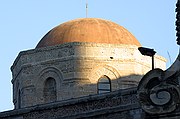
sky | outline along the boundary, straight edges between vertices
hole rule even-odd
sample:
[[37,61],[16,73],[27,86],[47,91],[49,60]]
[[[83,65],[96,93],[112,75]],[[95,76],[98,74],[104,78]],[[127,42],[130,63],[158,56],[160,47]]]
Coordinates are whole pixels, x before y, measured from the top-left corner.
[[[62,23],[73,19],[82,18],[86,18],[86,0],[0,0],[0,53],[1,51],[0,60],[0,112],[13,109],[12,96],[12,83],[11,85],[12,75],[10,69],[13,63],[19,52],[30,49],[34,49],[40,40],[49,30],[58,25]],[[176,43],[176,39],[175,22],[176,18],[175,7],[177,0],[88,0],[88,17],[93,18],[100,18],[112,21],[124,27],[129,31],[136,37],[143,47],[154,48],[157,54],[167,58],[167,68],[173,63],[177,56],[179,48]]]

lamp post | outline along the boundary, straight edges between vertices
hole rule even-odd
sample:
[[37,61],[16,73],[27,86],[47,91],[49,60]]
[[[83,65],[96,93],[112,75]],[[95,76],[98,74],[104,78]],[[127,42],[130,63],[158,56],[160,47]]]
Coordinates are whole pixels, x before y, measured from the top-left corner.
[[156,52],[155,50],[154,52],[154,49],[147,48],[143,47],[139,47],[138,49],[142,55],[148,56],[152,57],[152,69],[154,69],[154,56]]

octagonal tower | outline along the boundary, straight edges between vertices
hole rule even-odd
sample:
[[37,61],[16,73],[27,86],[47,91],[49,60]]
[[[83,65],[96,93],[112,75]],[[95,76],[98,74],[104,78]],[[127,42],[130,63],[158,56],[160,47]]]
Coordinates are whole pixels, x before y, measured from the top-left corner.
[[[151,69],[151,58],[143,56],[139,53],[138,48],[141,44],[138,41],[129,31],[115,23],[106,20],[94,18],[84,18],[70,21],[63,23],[49,31],[39,42],[35,49],[20,52],[11,69],[13,76],[12,82],[13,84],[13,101],[16,109],[41,104],[81,97],[95,94],[108,93],[115,90],[136,87],[139,81],[144,74]],[[160,68],[165,69],[165,60],[162,56],[155,55],[155,66]]]

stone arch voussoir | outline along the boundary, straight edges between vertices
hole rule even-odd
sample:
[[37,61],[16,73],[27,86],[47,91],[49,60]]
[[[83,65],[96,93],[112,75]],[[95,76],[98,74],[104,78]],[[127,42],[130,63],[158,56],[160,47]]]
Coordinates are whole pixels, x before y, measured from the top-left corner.
[[42,82],[44,82],[47,78],[51,77],[54,78],[58,85],[59,84],[61,83],[63,79],[63,75],[62,75],[61,71],[54,67],[48,67],[44,69],[39,73],[38,77],[37,82],[36,84],[39,85],[37,84],[42,84]]
[[40,71],[39,75],[37,76],[37,80],[35,84],[37,88],[37,97],[40,102],[42,101],[43,103],[43,91],[46,79],[50,78],[50,77],[54,79],[55,79],[56,83],[57,94],[59,89],[60,91],[61,83],[62,85],[63,76],[60,70],[55,67],[48,67],[44,68],[44,69]]
[[93,83],[97,83],[99,78],[104,75],[108,77],[112,80],[118,79],[120,76],[120,75],[116,69],[114,67],[106,65],[102,65],[104,66],[100,66],[96,68],[90,73],[89,78],[90,82]]

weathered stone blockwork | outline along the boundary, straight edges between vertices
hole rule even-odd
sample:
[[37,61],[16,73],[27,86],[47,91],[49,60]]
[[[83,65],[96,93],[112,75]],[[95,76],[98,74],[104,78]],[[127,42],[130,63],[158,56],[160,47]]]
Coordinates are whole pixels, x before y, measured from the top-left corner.
[[67,119],[74,118],[97,118],[95,117],[101,118],[105,118],[103,117],[110,118],[117,118],[116,114],[119,117],[131,117],[127,119],[134,119],[135,117],[142,116],[141,114],[142,110],[139,107],[138,102],[137,104],[136,91],[133,89],[128,89],[130,90],[117,91],[105,94],[88,96],[82,97],[83,98],[72,99],[64,101],[52,103],[41,105],[37,105],[32,107],[21,109],[19,109],[7,112],[0,113],[0,118],[7,119],[10,117],[10,119],[50,119],[69,118]]
[[179,119],[180,117],[180,111],[178,106],[177,110],[171,113],[168,113],[160,115],[150,115],[144,112],[139,105],[138,101],[136,97],[136,88],[131,88],[133,89],[122,90],[112,91],[114,92],[98,95],[92,95],[74,99],[46,104],[34,106],[22,109],[18,109],[10,111],[0,113],[0,118],[3,119],[76,119],[74,118],[83,119]]
[[[50,47],[40,48],[35,49],[21,52],[16,59],[11,69],[12,69],[13,77],[12,81],[13,85],[13,100],[16,109],[46,103],[44,95],[44,87],[45,83],[48,78],[53,78],[55,87],[49,86],[52,90],[55,90],[56,94],[56,101],[65,100],[85,96],[92,94],[97,94],[97,84],[100,77],[106,75],[111,81],[112,92],[113,91],[137,86],[138,82],[145,73],[151,69],[151,58],[149,57],[142,56],[137,49],[139,47],[132,45],[117,45],[109,44],[87,43],[83,43],[76,42],[72,43],[68,43]],[[159,68],[165,69],[165,59],[159,56],[155,56],[155,62],[157,62]]]

